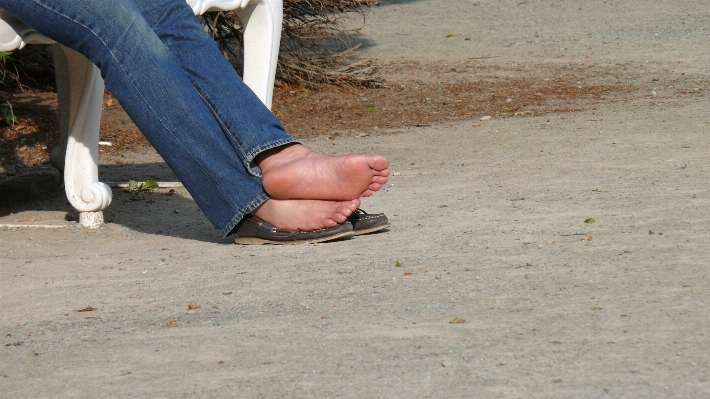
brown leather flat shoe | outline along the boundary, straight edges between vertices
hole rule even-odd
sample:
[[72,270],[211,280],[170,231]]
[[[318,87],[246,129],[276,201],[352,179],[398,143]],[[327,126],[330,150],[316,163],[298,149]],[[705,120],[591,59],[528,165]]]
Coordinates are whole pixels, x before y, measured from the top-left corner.
[[354,235],[352,223],[347,222],[331,228],[326,228],[310,231],[289,231],[283,230],[255,216],[246,216],[237,226],[235,230],[235,243],[245,245],[278,244],[290,244],[317,243],[350,237]]
[[390,225],[387,218],[384,213],[374,214],[370,214],[361,209],[357,209],[347,220],[352,224],[354,234],[357,235],[366,234],[382,230],[388,228]]

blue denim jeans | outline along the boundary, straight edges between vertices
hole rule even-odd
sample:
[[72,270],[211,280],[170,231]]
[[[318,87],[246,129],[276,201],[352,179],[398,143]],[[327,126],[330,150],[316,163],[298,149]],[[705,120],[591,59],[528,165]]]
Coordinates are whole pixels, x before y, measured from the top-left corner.
[[242,218],[269,198],[262,188],[260,171],[253,161],[262,151],[293,142],[293,138],[285,133],[283,126],[242,81],[220,52],[216,44],[206,33],[184,0],[0,0],[0,6],[44,35],[81,53],[98,66],[107,87],[120,102],[128,114],[178,177],[210,221],[226,236]]

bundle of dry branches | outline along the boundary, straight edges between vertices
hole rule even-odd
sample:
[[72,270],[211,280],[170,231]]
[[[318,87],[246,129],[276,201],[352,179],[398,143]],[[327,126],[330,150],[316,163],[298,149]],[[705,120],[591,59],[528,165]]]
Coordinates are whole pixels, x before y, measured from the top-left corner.
[[[354,13],[364,16],[370,7],[379,5],[381,0],[284,0],[284,19],[277,73],[277,79],[290,84],[302,85],[325,84],[335,84],[368,87],[376,87],[382,84],[378,69],[372,60],[352,60],[352,53],[360,44],[354,44],[354,37],[359,33],[359,29],[346,27],[343,19],[346,15]],[[236,15],[231,12],[216,12],[203,15],[203,21],[210,34],[218,43],[223,53],[238,67],[242,56],[242,28]]]

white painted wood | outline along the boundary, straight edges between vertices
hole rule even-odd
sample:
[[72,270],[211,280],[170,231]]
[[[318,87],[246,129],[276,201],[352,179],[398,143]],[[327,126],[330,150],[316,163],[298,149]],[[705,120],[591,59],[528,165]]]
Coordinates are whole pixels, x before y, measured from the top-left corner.
[[270,110],[272,105],[273,91],[279,51],[283,16],[283,0],[263,0],[259,1],[253,1],[241,8],[234,10],[244,27],[244,74],[243,78],[245,83]]
[[11,51],[22,48],[28,44],[49,44],[54,41],[45,37],[11,15],[6,11],[0,8],[0,51]]
[[186,0],[187,2],[192,8],[195,15],[201,15],[209,11],[227,11],[245,7],[251,2],[254,3],[254,0]]
[[99,212],[108,207],[112,198],[111,188],[98,181],[98,149],[99,131],[104,90],[103,80],[97,67],[82,55],[64,46],[55,45],[55,69],[59,102],[60,134],[68,136],[64,169],[64,182],[66,195],[73,207],[81,212]]
[[[52,163],[64,172],[65,190],[70,203],[80,212],[80,222],[84,227],[97,228],[103,224],[103,215],[101,211],[109,206],[112,198],[111,189],[105,184],[98,181],[98,149],[99,127],[104,87],[103,81],[97,68],[83,56],[63,46],[55,44],[54,49],[60,119],[60,146],[52,151]],[[283,0],[186,0],[197,16],[209,11],[225,11],[234,10],[244,27],[245,56],[244,65],[244,82],[270,110],[272,103],[274,82],[281,34],[283,10]],[[26,44],[49,44],[54,43],[17,19],[4,10],[0,9],[0,51],[10,51],[23,48]]]

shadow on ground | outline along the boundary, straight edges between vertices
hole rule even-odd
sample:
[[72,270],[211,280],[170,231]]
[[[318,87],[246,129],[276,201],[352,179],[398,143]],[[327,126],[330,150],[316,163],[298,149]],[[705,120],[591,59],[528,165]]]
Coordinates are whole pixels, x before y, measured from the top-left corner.
[[[104,211],[105,223],[123,226],[128,230],[148,234],[178,237],[216,243],[232,241],[222,237],[219,231],[207,219],[182,186],[160,188],[151,192],[137,193],[128,193],[123,188],[112,187],[113,197],[111,205]],[[38,224],[42,222],[55,225],[78,221],[78,214],[70,204],[66,197],[59,173],[55,170],[31,170],[21,175],[0,181],[0,224]],[[102,176],[108,176],[109,179],[102,177],[102,181],[124,182],[129,180],[126,176],[148,180],[171,181],[171,173],[164,163],[151,163],[120,166],[102,166]],[[153,173],[146,175],[139,171],[163,171],[163,173]]]

